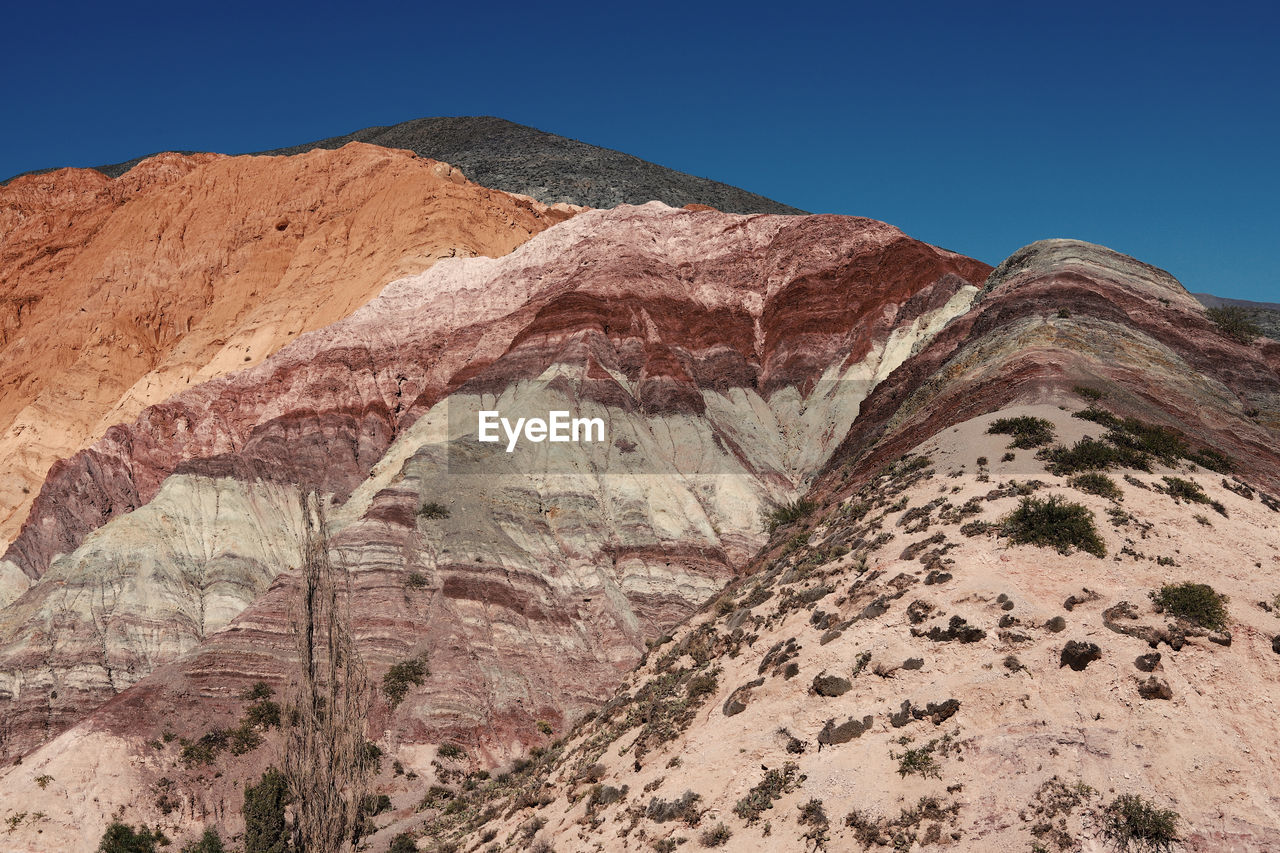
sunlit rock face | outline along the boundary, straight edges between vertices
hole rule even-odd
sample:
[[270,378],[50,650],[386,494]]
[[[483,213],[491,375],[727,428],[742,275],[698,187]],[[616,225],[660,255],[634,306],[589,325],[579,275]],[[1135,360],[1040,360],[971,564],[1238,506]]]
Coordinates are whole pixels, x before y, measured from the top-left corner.
[[[879,222],[845,217],[745,216],[652,205],[580,213],[503,257],[444,260],[424,273],[395,281],[347,318],[301,337],[255,367],[184,390],[53,469],[7,559],[40,580],[6,611],[0,629],[0,699],[14,721],[4,751],[19,755],[97,708],[95,725],[136,733],[229,711],[246,682],[279,682],[290,655],[291,568],[297,565],[299,488],[326,494],[335,556],[352,569],[354,629],[375,675],[396,660],[427,653],[433,676],[394,710],[377,706],[373,732],[399,743],[436,743],[444,734],[466,735],[495,757],[529,745],[539,719],[557,724],[601,700],[657,634],[678,622],[728,581],[764,540],[763,514],[802,492],[849,430],[867,393],[968,307],[990,268],[918,242]],[[483,409],[525,414],[563,410],[604,421],[605,441],[502,445],[478,442],[474,417]],[[94,605],[92,591],[115,588],[109,613]],[[58,654],[33,654],[36,633]],[[55,589],[81,590],[63,608]]]

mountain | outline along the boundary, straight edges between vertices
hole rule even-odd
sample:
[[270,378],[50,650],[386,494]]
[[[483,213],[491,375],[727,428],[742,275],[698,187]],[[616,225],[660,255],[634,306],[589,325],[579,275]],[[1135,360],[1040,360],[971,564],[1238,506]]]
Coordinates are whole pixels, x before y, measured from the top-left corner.
[[[1273,533],[1280,518],[1278,428],[1280,345],[1246,346],[1220,334],[1169,275],[1094,245],[1050,240],[1018,252],[993,273],[972,310],[955,320],[870,394],[848,436],[811,489],[803,511],[787,514],[742,575],[682,627],[659,640],[610,700],[546,750],[502,777],[485,781],[474,762],[454,761],[456,783],[424,815],[440,842],[469,850],[490,840],[529,845],[545,841],[558,851],[676,849],[682,844],[785,851],[877,849],[1052,850],[1169,849],[1263,851],[1280,845],[1273,781],[1278,759],[1269,725],[1280,664],[1280,556]],[[417,827],[424,816],[396,812],[403,828]]]
[[[245,790],[280,759],[307,592],[301,567],[327,560],[340,576],[334,606],[374,692],[360,723],[373,776],[364,845],[429,850],[920,849],[1011,850],[1276,849],[1272,721],[1280,643],[1280,343],[1218,324],[1170,274],[1095,244],[1041,240],[993,268],[860,217],[732,213],[653,201],[586,210],[473,184],[454,165],[359,141],[275,157],[161,154],[114,178],[86,169],[25,176],[0,189],[3,338],[7,524],[0,578],[0,805],[7,850],[94,850],[110,820],[159,827],[181,847],[209,827],[243,844]],[[563,411],[585,434],[558,442],[528,424]],[[484,436],[492,412],[514,436]]]
[[[531,236],[574,213],[473,185],[447,165],[368,145],[354,144],[338,150],[275,158],[161,154],[113,180],[91,170],[67,170],[17,179],[0,189],[0,445],[0,533],[11,542],[52,465],[101,436],[114,423],[131,421],[146,407],[206,379],[253,366],[301,334],[337,321],[375,296],[387,281],[424,270],[443,257],[505,254]],[[25,581],[0,568],[0,604]]]
[[[727,212],[797,214],[803,211],[726,184],[672,170],[618,151],[595,146],[494,117],[424,117],[390,126],[372,127],[306,144],[253,153],[264,155],[296,155],[317,149],[338,149],[353,141],[413,151],[421,157],[447,162],[461,170],[469,179],[484,186],[532,197],[546,204],[565,204],[607,209],[622,204],[642,204],[656,199],[676,208],[696,203]],[[124,174],[146,158],[140,158],[96,168],[112,178]]]
[[[23,770],[66,780],[84,771],[83,755],[155,740],[168,731],[193,741],[242,712],[241,694],[259,680],[281,687],[291,657],[289,566],[297,565],[302,520],[298,484],[330,494],[333,546],[353,572],[353,629],[375,674],[425,655],[433,676],[394,708],[383,703],[372,718],[379,740],[404,745],[397,759],[421,775],[431,771],[420,745],[460,737],[496,762],[543,742],[538,723],[559,726],[598,704],[652,638],[673,627],[722,586],[762,543],[760,516],[805,487],[849,428],[866,393],[971,302],[989,267],[915,241],[885,224],[855,218],[751,216],[677,210],[655,204],[581,213],[500,259],[446,259],[421,275],[399,280],[341,322],[302,336],[255,367],[205,383],[154,406],[53,470],[6,559],[40,579],[0,615],[0,686],[9,755],[24,753]],[[499,401],[505,411],[580,410],[609,423],[608,443],[567,446],[561,454],[487,452],[474,440],[476,411]],[[156,779],[134,762],[128,784],[79,781],[98,801],[47,814],[64,829],[93,834],[98,817]],[[228,790],[168,753],[162,770],[198,811],[214,810]]]

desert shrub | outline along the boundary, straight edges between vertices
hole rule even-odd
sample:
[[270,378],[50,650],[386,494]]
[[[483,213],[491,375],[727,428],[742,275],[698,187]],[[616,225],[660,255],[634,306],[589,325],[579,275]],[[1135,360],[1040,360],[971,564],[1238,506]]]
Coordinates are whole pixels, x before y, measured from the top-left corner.
[[217,757],[229,744],[232,732],[225,729],[215,728],[202,736],[195,742],[183,740],[180,755],[181,761],[189,767],[211,764]]
[[466,757],[466,751],[461,747],[452,743],[444,743],[439,746],[437,753],[439,757],[449,760],[458,760]]
[[1102,820],[1104,834],[1122,851],[1132,850],[1145,852],[1170,851],[1178,840],[1177,827],[1180,818],[1176,811],[1157,808],[1156,804],[1134,794],[1124,794],[1119,796],[1105,809]]
[[800,815],[796,822],[808,827],[802,838],[808,843],[812,843],[815,850],[825,850],[829,841],[829,828],[830,822],[821,799],[812,798],[799,807]]
[[1123,499],[1123,492],[1113,480],[1105,474],[1098,472],[1090,472],[1075,476],[1070,480],[1070,484],[1081,491],[1115,501]]
[[915,775],[938,778],[940,777],[940,766],[934,755],[933,744],[927,744],[919,747],[906,749],[901,755],[895,756],[898,761],[898,771],[900,776]]
[[1195,482],[1181,478],[1167,476],[1163,478],[1166,485],[1166,491],[1172,497],[1178,500],[1185,500],[1192,503],[1208,504],[1210,500],[1207,494]]
[[719,685],[716,672],[698,674],[690,678],[686,688],[688,697],[692,700],[714,693]]
[[1151,592],[1150,597],[1154,604],[1175,616],[1187,619],[1205,628],[1212,630],[1221,630],[1225,628],[1228,616],[1226,606],[1229,599],[1226,595],[1217,592],[1208,584],[1189,582],[1164,585],[1160,590]]
[[153,831],[144,824],[138,830],[117,820],[112,822],[105,831],[100,841],[97,853],[156,853],[157,847],[167,846],[170,840],[158,829]]
[[1003,531],[1015,544],[1029,544],[1045,547],[1052,547],[1065,554],[1075,548],[1101,557],[1106,555],[1106,547],[1095,526],[1093,513],[1085,506],[1067,501],[1062,496],[1054,495],[1044,500],[1030,496],[1023,498],[1019,506],[1004,520]]
[[1064,476],[1082,472],[1105,470],[1119,466],[1150,471],[1150,462],[1146,455],[1132,447],[1119,447],[1109,442],[1086,437],[1080,440],[1070,448],[1059,446],[1042,451],[1040,457],[1048,462],[1048,468],[1052,473]]
[[1110,430],[1105,437],[1118,448],[1127,449],[1157,457],[1167,463],[1186,457],[1189,451],[1181,432],[1168,428],[1146,423],[1135,418],[1126,418],[1121,421],[1120,427]]
[[388,853],[417,853],[418,849],[412,836],[407,833],[400,833],[394,837],[388,849]]
[[1110,412],[1091,404],[1090,406],[1073,414],[1074,418],[1090,421],[1113,429],[1120,428],[1123,422],[1116,416]]
[[427,576],[420,572],[412,571],[407,575],[405,583],[408,588],[413,589],[421,589],[426,587],[429,582]]
[[720,847],[726,844],[732,835],[731,830],[723,823],[719,823],[714,826],[704,831],[700,836],[699,841],[704,848],[709,848]]
[[182,848],[182,853],[225,853],[225,848],[218,833],[212,828],[207,828],[199,840],[189,843]]
[[767,530],[772,533],[780,527],[789,525],[805,517],[815,509],[815,504],[805,499],[801,499],[774,508],[768,515],[766,519]]
[[1073,392],[1082,398],[1094,402],[1099,401],[1106,396],[1104,392],[1095,388],[1078,385],[1073,388]]
[[1234,468],[1233,460],[1230,456],[1217,450],[1209,448],[1194,450],[1187,455],[1188,459],[1206,469],[1223,474],[1230,473]]
[[1206,315],[1210,321],[1214,323],[1223,334],[1243,344],[1250,344],[1262,334],[1260,327],[1253,321],[1249,313],[1245,308],[1238,306],[1222,306],[1206,309]]
[[763,779],[735,804],[733,811],[750,825],[758,821],[764,811],[772,808],[773,802],[799,785],[798,765],[793,762],[786,762],[781,769],[767,770]]
[[396,707],[405,697],[412,686],[421,686],[430,674],[423,656],[393,664],[383,678],[383,692],[392,708]]
[[422,505],[418,511],[419,517],[426,519],[433,520],[446,519],[450,517],[450,510],[445,506],[437,502],[429,502]]
[[241,693],[241,700],[250,702],[272,698],[273,693],[272,689],[263,681],[258,681]]
[[1054,424],[1046,419],[1030,416],[1013,417],[997,419],[990,424],[987,433],[1009,435],[1013,437],[1012,448],[1028,449],[1045,445],[1053,441],[1055,434]]
[[281,718],[281,709],[279,704],[270,699],[261,699],[248,707],[242,717],[242,725],[267,729],[279,727]]

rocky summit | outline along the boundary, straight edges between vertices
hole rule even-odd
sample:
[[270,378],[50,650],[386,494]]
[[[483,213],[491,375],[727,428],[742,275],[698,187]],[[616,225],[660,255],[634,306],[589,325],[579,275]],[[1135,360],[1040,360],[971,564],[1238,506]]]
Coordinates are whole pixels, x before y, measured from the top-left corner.
[[[994,269],[870,219],[775,212],[731,196],[660,192],[643,180],[602,185],[577,148],[558,161],[503,143],[503,159],[430,160],[413,140],[526,133],[490,119],[404,125],[269,156],[158,154],[115,174],[75,169],[21,177],[0,188],[6,477],[0,479],[6,545],[0,567],[0,800],[7,850],[94,850],[111,820],[157,828],[184,845],[210,830],[247,845],[246,803],[277,767],[296,774],[295,730],[352,719],[368,795],[357,808],[363,850],[753,850],[1273,850],[1280,846],[1273,719],[1280,627],[1280,345],[1206,309],[1168,273],[1099,246],[1060,238],[1028,245]],[[333,702],[308,719],[297,700],[320,563],[341,577],[328,614],[341,623],[346,684],[372,686],[354,718]],[[573,161],[584,195],[545,176]]]

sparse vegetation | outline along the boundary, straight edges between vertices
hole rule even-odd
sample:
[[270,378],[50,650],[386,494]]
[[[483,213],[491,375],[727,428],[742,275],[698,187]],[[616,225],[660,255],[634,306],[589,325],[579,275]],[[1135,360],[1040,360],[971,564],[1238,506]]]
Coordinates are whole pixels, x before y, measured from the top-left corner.
[[767,770],[763,779],[735,804],[733,811],[750,825],[757,822],[765,810],[772,808],[773,802],[783,795],[795,789],[804,778],[798,774],[798,765],[793,762],[786,762],[782,768]]
[[450,510],[445,506],[437,502],[427,502],[421,506],[418,512],[419,517],[429,520],[438,520],[450,518]]
[[1227,596],[1217,592],[1208,584],[1188,582],[1163,586],[1160,590],[1151,592],[1150,597],[1154,604],[1169,614],[1189,620],[1209,630],[1222,630],[1226,627],[1228,616],[1226,605],[1229,600]]
[[1104,398],[1106,395],[1102,390],[1086,386],[1076,385],[1073,390],[1078,396],[1091,402],[1096,402]]
[[411,571],[407,576],[405,582],[406,587],[410,589],[416,590],[425,588],[429,582],[427,576],[421,572]]
[[1049,444],[1055,438],[1055,429],[1053,423],[1043,418],[1028,416],[997,419],[989,425],[987,433],[1013,436],[1012,448],[1029,449]]
[[182,849],[182,853],[225,853],[225,848],[217,831],[212,828],[207,828],[199,839],[186,845]]
[[1093,513],[1085,506],[1070,502],[1057,494],[1044,499],[1028,496],[1023,498],[1019,506],[1004,520],[1003,531],[1015,544],[1029,544],[1057,549],[1061,553],[1068,554],[1074,547],[1102,558],[1106,553],[1105,544],[1095,526]]
[[705,848],[711,848],[720,847],[726,844],[732,836],[732,832],[725,824],[721,822],[703,832],[699,838],[700,844]]
[[1206,317],[1225,335],[1240,343],[1248,345],[1263,333],[1261,328],[1255,323],[1247,310],[1241,306],[1226,306],[1214,307],[1206,309]]
[[286,808],[290,800],[287,782],[282,774],[273,768],[265,772],[256,786],[246,786],[244,793],[243,816],[245,824],[244,841],[244,853],[284,853],[288,850],[291,831],[286,818]]
[[1090,472],[1075,476],[1070,481],[1070,485],[1077,489],[1086,493],[1096,495],[1112,501],[1119,501],[1123,499],[1123,492],[1111,478],[1105,474],[1098,472]]
[[815,508],[815,504],[805,499],[800,499],[795,501],[776,507],[769,513],[766,519],[766,526],[769,533],[775,532],[778,528],[790,525],[810,514]]
[[145,824],[135,831],[132,826],[116,820],[108,826],[100,841],[97,853],[156,853],[158,847],[168,846],[170,841],[159,828],[153,831]]
[[802,837],[806,842],[813,844],[814,850],[825,850],[829,841],[829,830],[830,822],[824,808],[823,801],[816,798],[812,798],[799,807],[800,815],[796,822],[808,828]]
[[1176,811],[1164,809],[1136,794],[1122,794],[1109,804],[1102,815],[1103,833],[1122,851],[1138,851],[1142,853],[1164,853],[1173,849],[1173,844],[1178,841],[1177,826],[1180,819]]
[[418,849],[412,836],[406,833],[400,833],[394,837],[388,849],[388,853],[417,853]]
[[411,687],[422,686],[430,673],[426,663],[425,657],[419,656],[392,665],[383,678],[383,693],[391,707],[395,708],[404,699]]

